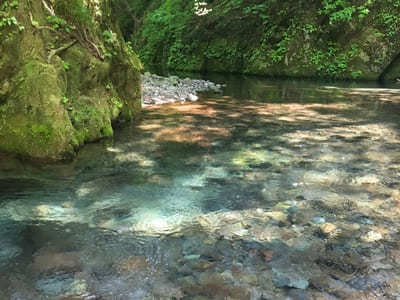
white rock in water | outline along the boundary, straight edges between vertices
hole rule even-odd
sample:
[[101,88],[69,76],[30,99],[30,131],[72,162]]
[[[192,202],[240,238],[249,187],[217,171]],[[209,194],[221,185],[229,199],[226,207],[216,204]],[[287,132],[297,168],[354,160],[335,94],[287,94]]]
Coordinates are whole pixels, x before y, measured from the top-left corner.
[[381,240],[383,237],[381,233],[373,231],[369,231],[366,235],[362,237],[362,240],[366,242],[375,242]]
[[193,94],[189,94],[187,97],[188,100],[193,101],[197,101],[199,99],[198,96],[197,96]]

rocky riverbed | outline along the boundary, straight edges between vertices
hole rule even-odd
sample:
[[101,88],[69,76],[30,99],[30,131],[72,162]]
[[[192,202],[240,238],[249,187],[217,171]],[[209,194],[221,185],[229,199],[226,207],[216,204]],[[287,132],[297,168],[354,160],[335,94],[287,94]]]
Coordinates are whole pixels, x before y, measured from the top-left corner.
[[143,106],[155,104],[163,104],[176,102],[197,101],[199,92],[209,92],[218,94],[222,93],[223,85],[214,83],[208,80],[194,79],[186,78],[182,79],[176,76],[172,76],[166,77],[160,76],[146,72],[146,73],[142,75],[142,92]]
[[[9,158],[0,162],[0,299],[45,300],[140,300],[166,299],[195,300],[302,300],[400,300],[400,170],[399,101],[400,91],[383,89],[339,88],[306,86],[302,88],[259,81],[244,90],[252,92],[241,97],[204,97],[202,101],[149,106],[143,109],[143,120],[134,127],[123,127],[113,142],[93,143],[82,149],[76,161],[66,165],[32,165]],[[259,101],[252,100],[258,95],[263,98]],[[241,93],[244,88],[235,82]],[[224,92],[233,87],[230,82]],[[306,99],[296,103],[293,99]]]

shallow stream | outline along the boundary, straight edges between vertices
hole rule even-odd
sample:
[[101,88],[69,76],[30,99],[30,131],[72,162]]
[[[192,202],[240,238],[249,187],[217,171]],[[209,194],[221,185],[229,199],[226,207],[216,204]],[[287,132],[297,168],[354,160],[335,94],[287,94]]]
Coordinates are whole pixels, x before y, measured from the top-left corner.
[[215,79],[227,84],[224,95],[207,95],[198,102],[145,107],[141,120],[132,126],[119,129],[113,141],[105,141],[85,146],[74,161],[67,164],[47,165],[30,163],[4,156],[0,160],[0,299],[26,300],[55,299],[122,299],[400,299],[400,89],[372,84],[333,84],[304,81],[225,77]]

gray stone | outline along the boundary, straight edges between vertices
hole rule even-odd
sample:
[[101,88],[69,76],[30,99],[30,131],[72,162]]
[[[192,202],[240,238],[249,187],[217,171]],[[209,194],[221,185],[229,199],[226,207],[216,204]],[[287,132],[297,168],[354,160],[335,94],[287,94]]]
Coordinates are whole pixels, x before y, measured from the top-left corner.
[[288,296],[293,300],[309,300],[311,299],[309,295],[306,291],[298,289],[292,289],[288,292]]
[[378,289],[382,288],[387,284],[385,283],[394,277],[390,274],[382,271],[382,272],[375,273],[360,277],[357,277],[349,281],[348,284],[355,289],[360,290],[374,289]]
[[189,260],[196,260],[200,258],[200,255],[196,254],[192,254],[190,255],[186,255],[185,254],[184,259]]
[[22,253],[22,249],[21,248],[17,246],[6,242],[7,243],[3,243],[2,247],[0,250],[0,266],[4,266],[8,264],[11,260]]
[[44,294],[50,296],[57,296],[65,294],[72,289],[74,280],[74,276],[71,274],[60,274],[58,275],[52,276],[41,279],[36,282],[36,288]]
[[315,217],[310,220],[314,223],[321,224],[326,222],[325,218],[321,217]]
[[284,259],[282,259],[273,263],[272,271],[274,275],[273,282],[279,287],[288,287],[300,289],[306,289],[309,285],[309,281],[310,275],[302,269],[300,265],[296,265],[292,264]]
[[191,94],[189,94],[187,98],[188,98],[188,100],[192,101],[196,101],[200,98],[198,96]]

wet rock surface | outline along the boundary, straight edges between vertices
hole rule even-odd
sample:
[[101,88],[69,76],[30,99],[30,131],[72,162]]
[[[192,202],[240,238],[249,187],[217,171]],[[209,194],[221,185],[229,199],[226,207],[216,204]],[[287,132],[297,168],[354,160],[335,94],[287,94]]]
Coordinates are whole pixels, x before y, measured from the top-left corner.
[[206,80],[185,78],[183,79],[176,76],[172,76],[166,77],[160,76],[146,72],[146,73],[142,75],[142,97],[144,106],[152,104],[164,104],[176,102],[195,101],[199,99],[198,92],[207,92],[217,94],[221,94],[223,90],[224,85],[214,83],[210,81]]

